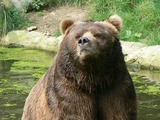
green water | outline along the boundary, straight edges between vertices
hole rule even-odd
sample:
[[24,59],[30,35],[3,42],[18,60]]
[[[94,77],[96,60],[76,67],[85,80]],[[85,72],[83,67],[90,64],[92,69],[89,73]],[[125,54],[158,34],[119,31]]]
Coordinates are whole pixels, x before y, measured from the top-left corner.
[[[22,111],[24,104],[26,98],[30,90],[37,81],[45,72],[51,64],[53,59],[54,53],[50,53],[42,51],[28,49],[22,48],[8,48],[0,47],[0,120],[19,120],[21,119]],[[140,74],[138,75],[134,73],[132,75],[136,89],[138,100],[138,120],[160,120],[160,90],[158,82],[153,82],[147,75],[141,74],[149,71],[142,72],[144,71],[140,72],[137,72]],[[154,71],[156,72],[151,72],[152,76],[156,73],[160,76],[159,71]],[[158,78],[159,80],[159,77],[155,77]]]
[[50,65],[51,65],[54,53],[49,53],[42,51],[28,49],[20,48],[8,48],[0,47],[0,120],[20,120],[24,103],[27,96],[30,90],[39,78],[43,75]]

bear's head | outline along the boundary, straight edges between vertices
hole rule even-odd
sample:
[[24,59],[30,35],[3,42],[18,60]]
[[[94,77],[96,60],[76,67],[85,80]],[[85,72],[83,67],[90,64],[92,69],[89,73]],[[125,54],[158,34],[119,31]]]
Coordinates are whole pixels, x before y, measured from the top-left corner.
[[115,77],[115,73],[117,75],[122,71],[120,70],[125,69],[125,65],[121,47],[118,37],[118,34],[121,29],[122,25],[122,21],[120,17],[117,15],[112,15],[108,20],[99,22],[95,21],[75,22],[72,20],[66,20],[62,21],[61,26],[61,30],[63,34],[63,39],[60,45],[60,47],[55,60],[56,67],[58,75],[62,77],[66,79],[64,80],[70,80],[72,81],[72,85],[77,85],[77,88],[82,89],[86,91],[90,91],[95,90],[95,86],[99,86],[98,88],[99,90],[99,87],[104,85],[104,87],[108,85],[108,86],[117,79]]
[[114,44],[118,39],[118,33],[121,29],[122,23],[122,19],[117,15],[113,15],[107,20],[102,22],[92,21],[78,22],[76,23],[72,20],[66,20],[62,21],[61,25],[61,29],[62,33],[64,36],[62,43],[62,44],[66,44],[62,47],[66,46],[66,48],[74,59],[79,61],[79,62],[83,64],[86,61],[90,59],[94,59],[107,56],[112,53],[113,46]]

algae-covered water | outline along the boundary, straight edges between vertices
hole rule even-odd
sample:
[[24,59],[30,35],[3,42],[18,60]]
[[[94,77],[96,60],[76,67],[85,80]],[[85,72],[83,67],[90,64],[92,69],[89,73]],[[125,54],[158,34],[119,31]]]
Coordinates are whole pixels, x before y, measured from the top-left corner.
[[[45,51],[34,50],[22,48],[8,48],[0,47],[0,120],[19,120],[21,119],[22,111],[24,104],[26,98],[30,90],[37,81],[45,72],[51,64],[53,59],[54,53],[45,52]],[[160,120],[160,85],[153,81],[144,74],[143,73],[150,73],[152,77],[155,73],[160,76],[159,71],[152,71],[151,73],[148,71],[142,71],[142,73],[137,72],[141,74],[138,75],[134,73],[132,76],[136,89],[138,100],[138,120]],[[155,77],[159,79],[160,77]]]
[[20,120],[24,103],[27,96],[30,90],[39,78],[43,75],[50,65],[51,65],[54,53],[49,53],[42,51],[28,49],[22,48],[8,48],[0,47],[0,120]]

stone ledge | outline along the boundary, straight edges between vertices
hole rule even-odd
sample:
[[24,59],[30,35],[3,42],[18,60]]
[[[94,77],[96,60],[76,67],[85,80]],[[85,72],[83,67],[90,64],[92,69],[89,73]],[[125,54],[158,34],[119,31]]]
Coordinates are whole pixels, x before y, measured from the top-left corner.
[[[128,65],[134,67],[139,68],[137,69],[145,68],[153,70],[154,69],[160,69],[160,45],[152,46],[148,46],[145,44],[137,42],[127,42],[121,41],[122,49],[125,56],[125,59]],[[15,31],[12,31],[10,32],[2,39],[0,44],[2,45],[16,47],[14,46],[26,47],[31,48],[44,50],[49,51],[57,51],[58,49],[59,43],[61,42],[62,38],[62,36],[58,37],[59,38],[44,35],[44,34],[39,32],[33,31],[29,32],[24,30],[21,31],[19,30]]]

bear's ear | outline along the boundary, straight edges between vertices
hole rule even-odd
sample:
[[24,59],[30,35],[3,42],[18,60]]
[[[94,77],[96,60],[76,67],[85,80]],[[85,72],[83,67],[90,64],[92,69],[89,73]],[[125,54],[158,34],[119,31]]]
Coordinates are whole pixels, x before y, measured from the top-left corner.
[[65,34],[65,32],[70,26],[74,24],[74,21],[69,19],[65,19],[67,20],[63,20],[60,25],[61,33],[64,34]]
[[121,30],[122,26],[122,18],[120,16],[116,15],[113,15],[109,17],[108,22],[112,24],[114,27],[115,25],[115,27],[119,32]]

